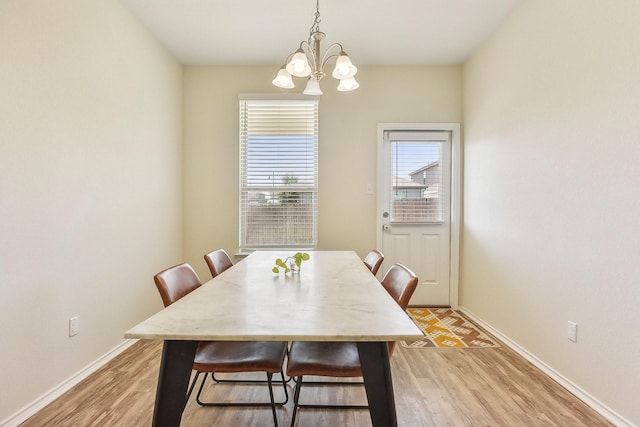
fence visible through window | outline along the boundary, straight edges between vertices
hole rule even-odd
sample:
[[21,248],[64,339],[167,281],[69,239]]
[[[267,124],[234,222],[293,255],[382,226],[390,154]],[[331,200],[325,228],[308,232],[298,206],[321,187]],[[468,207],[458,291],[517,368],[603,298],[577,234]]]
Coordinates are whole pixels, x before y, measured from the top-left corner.
[[313,215],[313,204],[301,202],[299,203],[288,203],[268,205],[264,204],[248,205],[246,229],[246,244],[255,247],[278,245],[284,246],[297,245],[305,245],[313,239],[314,226],[310,219]]

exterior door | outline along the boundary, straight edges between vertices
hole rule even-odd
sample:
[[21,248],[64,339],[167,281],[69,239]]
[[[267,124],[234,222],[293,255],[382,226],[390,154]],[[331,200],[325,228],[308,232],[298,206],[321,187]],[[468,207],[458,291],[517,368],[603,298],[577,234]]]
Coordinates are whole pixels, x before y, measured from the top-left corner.
[[380,179],[379,183],[380,247],[385,256],[385,262],[380,270],[382,274],[394,263],[401,263],[412,269],[419,278],[419,284],[411,300],[412,305],[451,306],[450,271],[451,237],[451,163],[452,131],[386,129],[382,131],[382,143],[379,151]]

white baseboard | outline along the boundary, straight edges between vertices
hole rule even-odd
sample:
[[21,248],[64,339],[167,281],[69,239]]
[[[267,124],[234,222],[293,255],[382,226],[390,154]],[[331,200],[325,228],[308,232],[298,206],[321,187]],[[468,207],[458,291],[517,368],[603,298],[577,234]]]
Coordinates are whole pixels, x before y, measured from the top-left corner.
[[463,307],[458,307],[460,311],[500,340],[513,350],[530,362],[563,387],[616,426],[621,427],[633,427],[634,425],[601,402],[542,361],[512,340],[490,325],[485,322],[469,310]]
[[131,339],[123,342],[69,378],[53,388],[0,423],[0,427],[16,427],[53,401],[69,390],[117,356],[139,340]]
[[[559,373],[522,347],[464,307],[459,307],[458,309],[509,347],[534,365],[609,421],[619,427],[635,427],[632,423],[621,416],[594,397]],[[92,363],[17,412],[1,422],[0,427],[16,427],[86,378],[135,343],[138,340],[126,340]]]

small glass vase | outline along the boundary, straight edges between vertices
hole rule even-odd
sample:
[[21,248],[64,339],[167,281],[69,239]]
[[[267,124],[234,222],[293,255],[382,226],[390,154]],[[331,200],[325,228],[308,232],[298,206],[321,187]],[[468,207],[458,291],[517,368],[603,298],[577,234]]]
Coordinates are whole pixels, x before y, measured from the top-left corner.
[[289,267],[292,274],[299,274],[300,272],[300,268],[296,263],[294,259],[289,261]]

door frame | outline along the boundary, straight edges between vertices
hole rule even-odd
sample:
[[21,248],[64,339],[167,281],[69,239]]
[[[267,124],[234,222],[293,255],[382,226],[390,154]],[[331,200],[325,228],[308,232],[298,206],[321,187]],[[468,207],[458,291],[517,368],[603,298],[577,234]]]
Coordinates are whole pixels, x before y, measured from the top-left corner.
[[399,130],[443,131],[451,132],[451,186],[450,227],[450,281],[449,286],[450,304],[453,309],[458,309],[460,250],[461,210],[462,176],[460,123],[378,123],[377,134],[378,145],[377,150],[377,174],[378,178],[376,195],[377,199],[377,212],[376,216],[377,232],[377,247],[381,247],[383,228],[382,218],[380,214],[384,209],[382,202],[381,190],[383,186],[382,162],[384,138],[384,131]]

